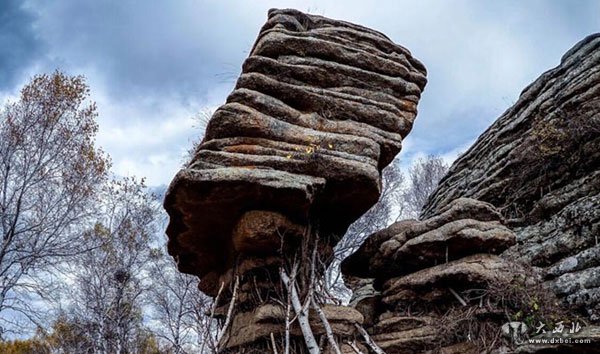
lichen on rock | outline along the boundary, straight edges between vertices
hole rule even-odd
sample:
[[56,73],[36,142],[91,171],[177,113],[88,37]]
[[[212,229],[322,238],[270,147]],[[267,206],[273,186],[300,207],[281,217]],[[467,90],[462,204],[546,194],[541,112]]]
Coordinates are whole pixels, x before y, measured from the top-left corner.
[[[518,243],[508,249],[502,256],[521,262],[543,268],[549,286],[594,322],[600,323],[600,284],[594,269],[600,266],[600,258],[596,257],[600,234],[600,34],[594,34],[584,39],[564,55],[559,66],[548,71],[523,91],[518,101],[499,118],[452,167],[424,208],[423,217],[431,216],[457,197],[468,197],[491,203],[498,208],[507,219],[507,224],[516,234]],[[580,286],[570,286],[566,278],[577,279]]]

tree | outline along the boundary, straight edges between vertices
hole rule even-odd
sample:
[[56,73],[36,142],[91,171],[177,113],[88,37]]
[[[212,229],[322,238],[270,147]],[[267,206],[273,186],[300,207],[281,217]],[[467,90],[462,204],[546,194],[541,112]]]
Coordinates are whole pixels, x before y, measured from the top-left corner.
[[67,323],[76,328],[76,333],[80,333],[77,344],[90,343],[88,348],[80,348],[83,352],[104,353],[138,353],[140,346],[148,338],[149,332],[143,325],[144,295],[148,287],[148,266],[151,259],[151,246],[154,236],[158,233],[157,222],[159,214],[158,205],[152,196],[146,193],[146,188],[143,181],[137,181],[132,177],[109,182],[102,194],[101,216],[93,228],[84,235],[84,239],[99,239],[102,245],[83,254],[74,265],[72,271],[74,275],[71,280],[70,290],[67,294],[71,302],[66,313]]
[[0,342],[0,353],[7,354],[51,354],[50,348],[43,339],[36,337],[28,339],[22,340],[15,340],[3,342]]
[[382,173],[382,192],[378,202],[349,227],[345,235],[335,247],[333,260],[325,274],[325,283],[324,288],[329,290],[331,294],[341,299],[348,300],[351,295],[351,291],[344,286],[339,268],[341,261],[357,250],[367,237],[373,233],[388,226],[391,221],[403,215],[403,206],[399,202],[402,195],[404,180],[404,175],[401,170],[399,165],[395,159],[391,164],[384,169]]
[[78,254],[94,246],[80,237],[80,231],[94,213],[93,206],[100,186],[106,180],[109,161],[106,155],[93,144],[98,127],[96,120],[97,114],[95,104],[87,102],[89,90],[82,76],[68,76],[60,72],[56,72],[51,75],[37,75],[22,90],[18,102],[6,104],[0,113],[0,238],[0,329],[18,331],[19,318],[24,316],[33,322],[37,320],[29,302],[22,300],[33,294],[44,294],[49,290],[39,286],[40,274],[51,269],[67,256]]
[[[16,351],[15,354],[21,353],[25,354],[69,354],[73,353],[92,354],[100,352],[94,349],[94,345],[86,329],[89,325],[80,322],[76,319],[61,315],[56,319],[52,325],[52,332],[37,336],[24,342],[23,344],[37,344],[40,349],[32,350],[25,349],[22,351]],[[152,354],[160,354],[165,353],[172,354],[167,350],[161,349],[159,341],[156,338],[150,331],[140,331],[134,339],[135,341],[131,346],[129,353]]]
[[56,318],[52,324],[51,333],[44,335],[43,338],[45,345],[57,354],[78,353],[90,353],[93,347],[93,343],[88,338],[86,329],[86,324],[80,323],[73,319],[70,319],[63,314]]
[[333,260],[325,274],[324,286],[331,294],[342,300],[348,300],[352,294],[350,290],[343,284],[339,267],[342,260],[357,250],[369,235],[388,226],[393,222],[406,218],[416,218],[429,196],[435,189],[440,179],[444,176],[448,169],[448,165],[441,158],[431,155],[426,158],[418,159],[410,168],[408,174],[409,180],[406,184],[405,176],[396,160],[382,171],[382,193],[378,202],[355,222],[350,227],[340,242],[335,247]]
[[207,314],[213,301],[197,289],[198,277],[178,272],[174,259],[158,249],[154,249],[151,263],[150,274],[153,281],[153,285],[150,290],[148,299],[152,310],[152,318],[156,324],[153,329],[157,337],[168,343],[169,350],[175,354],[198,351],[202,342],[208,338],[205,332],[211,330],[211,320]]
[[441,157],[430,155],[426,158],[420,158],[411,167],[408,174],[409,180],[409,184],[402,194],[403,203],[408,217],[417,218],[429,197],[435,190],[440,180],[447,172],[449,167]]

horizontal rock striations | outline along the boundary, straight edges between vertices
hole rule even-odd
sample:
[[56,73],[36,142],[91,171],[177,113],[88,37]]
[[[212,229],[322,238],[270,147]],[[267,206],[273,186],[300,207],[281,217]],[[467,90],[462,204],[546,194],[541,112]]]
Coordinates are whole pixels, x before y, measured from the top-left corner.
[[[376,202],[380,191],[380,170],[389,163],[400,150],[403,137],[410,131],[417,112],[417,103],[426,82],[424,66],[410,55],[408,50],[392,42],[383,34],[360,26],[302,13],[294,10],[272,10],[243,66],[242,73],[226,104],[219,107],[209,122],[204,139],[198,147],[190,163],[177,174],[170,186],[165,201],[165,207],[171,217],[168,231],[170,253],[178,258],[181,271],[203,276],[211,272],[222,272],[230,266],[234,258],[231,237],[232,231],[244,213],[255,210],[275,211],[296,224],[305,225],[311,215],[318,215],[322,232],[342,235],[349,224]],[[278,251],[274,248],[264,252]]]
[[[503,315],[498,318],[498,309],[492,306],[478,307],[480,299],[518,280],[524,268],[497,255],[516,243],[514,233],[503,224],[504,218],[491,204],[467,198],[460,198],[451,202],[440,214],[428,219],[401,221],[369,237],[358,251],[342,262],[342,271],[349,284],[360,284],[359,288],[354,288],[355,298],[351,303],[364,316],[375,341],[387,353],[421,353],[443,349],[443,352],[475,353],[482,349],[470,342],[464,328],[455,327],[461,323],[449,323],[449,314],[456,308],[465,308],[463,321],[472,316],[471,322],[502,325]],[[374,289],[369,295],[356,299],[366,286]],[[370,283],[365,281],[357,281],[353,278],[373,279]],[[482,329],[473,328],[473,338]]]
[[422,221],[406,220],[398,222],[368,238],[358,251],[343,261],[341,270],[346,274],[363,278],[384,278],[406,274],[480,252],[498,254],[515,244],[515,234],[502,224],[504,219],[498,211],[490,204],[467,198],[454,200],[440,215]]
[[525,89],[514,106],[510,108],[489,128],[479,138],[472,147],[455,162],[424,208],[423,217],[429,217],[458,197],[466,197],[487,201],[500,208],[503,214],[510,218],[525,219],[531,223],[546,219],[548,213],[554,214],[568,204],[570,200],[591,194],[595,189],[567,188],[572,183],[588,185],[594,181],[581,181],[598,170],[600,152],[598,145],[600,121],[599,113],[600,99],[600,33],[586,38],[564,55],[559,66],[548,71]]
[[[221,352],[272,352],[270,334],[279,342],[285,327],[279,314],[264,321],[257,319],[262,311],[287,302],[291,287],[283,287],[280,269],[296,274],[299,297],[311,296],[307,291],[323,269],[309,269],[318,261],[306,262],[319,257],[318,265],[327,265],[334,246],[352,223],[378,200],[381,187],[381,171],[400,151],[403,139],[410,131],[417,113],[417,104],[426,83],[426,68],[404,48],[377,31],[349,23],[289,10],[269,10],[267,23],[262,27],[233,91],[209,121],[204,138],[195,151],[191,160],[174,178],[165,197],[164,206],[171,218],[167,231],[169,253],[177,259],[179,271],[200,276],[200,290],[218,299],[218,315],[226,318],[228,300],[236,304],[231,325],[220,343]],[[362,316],[353,309],[326,307],[325,316],[342,313],[353,317],[348,319],[330,318],[333,331],[348,338],[354,335],[355,323],[362,323]],[[293,328],[293,337],[298,335],[299,328]],[[253,327],[243,328],[246,320]],[[323,338],[323,330],[314,333]]]
[[508,249],[502,256],[544,268],[548,285],[568,303],[578,308],[594,322],[600,323],[600,145],[600,33],[584,39],[564,55],[559,66],[547,72],[524,90],[517,102],[500,117],[452,167],[424,208],[423,217],[427,218],[437,213],[457,198],[468,197],[488,202],[497,207],[508,220],[508,224],[517,236],[518,244]]
[[[343,262],[342,269],[348,284],[358,284],[351,303],[363,316],[375,341],[388,353],[596,353],[600,339],[598,323],[600,319],[600,97],[600,33],[586,38],[564,55],[559,66],[547,72],[524,90],[516,104],[502,115],[451,168],[425,206],[420,220],[403,220],[370,236],[357,252]],[[576,321],[584,327],[579,333],[555,332],[557,323],[572,323]],[[557,337],[568,338],[568,342],[541,345],[522,342],[523,336],[541,340]],[[541,324],[549,327],[545,334],[534,329]],[[580,338],[590,339],[587,343],[573,343]]]

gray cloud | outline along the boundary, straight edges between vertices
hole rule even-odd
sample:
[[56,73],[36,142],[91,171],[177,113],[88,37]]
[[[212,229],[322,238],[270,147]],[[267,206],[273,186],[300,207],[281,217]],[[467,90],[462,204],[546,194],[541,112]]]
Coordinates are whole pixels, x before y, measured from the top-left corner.
[[22,6],[22,1],[16,0],[5,0],[0,2],[0,90],[8,89],[12,89],[23,73],[35,60],[42,50],[40,42],[33,27],[34,16]]
[[37,25],[42,30],[40,34],[49,47],[49,56],[71,68],[87,70],[92,68],[101,75],[108,93],[115,99],[128,99],[135,96],[158,95],[175,96],[184,101],[191,98],[203,98],[215,85],[235,79],[246,51],[252,43],[242,36],[232,36],[239,28],[225,28],[226,9],[209,2],[205,4],[191,1],[162,1],[144,2],[111,0],[107,1],[42,1],[34,1],[38,16]]

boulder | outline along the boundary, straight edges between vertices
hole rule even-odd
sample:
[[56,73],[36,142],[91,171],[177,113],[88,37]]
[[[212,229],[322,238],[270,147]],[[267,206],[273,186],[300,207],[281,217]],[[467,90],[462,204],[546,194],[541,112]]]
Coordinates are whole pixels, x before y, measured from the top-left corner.
[[424,220],[406,220],[398,222],[368,237],[360,249],[342,262],[342,272],[348,276],[376,278],[380,280],[402,275],[469,255],[480,253],[498,254],[515,244],[515,235],[511,230],[502,225],[503,219],[501,215],[491,204],[467,198],[459,198],[451,203],[437,215]]
[[450,290],[452,289],[457,292],[467,289],[485,288],[489,283],[509,283],[518,271],[518,267],[510,262],[494,255],[478,254],[429,268],[407,275],[388,280],[384,285],[383,297],[382,301],[386,304],[393,305],[400,301],[438,302],[442,300],[452,299],[454,296]]
[[[411,239],[392,251],[386,252],[393,252],[394,267],[407,273],[416,270],[453,260],[475,253],[483,253],[498,254],[515,244],[515,235],[511,230],[496,222],[482,222],[477,220],[465,219],[450,222],[438,228]],[[392,248],[397,244],[388,245],[389,241],[381,245],[381,249]]]
[[[262,340],[269,337],[272,333],[279,338],[285,331],[285,323],[286,315],[285,308],[277,305],[269,304],[264,304],[251,311],[237,313],[233,318],[231,322],[231,326],[226,333],[221,343],[222,350],[230,350],[252,344],[257,341]],[[334,333],[342,333],[346,336],[350,337],[354,335],[356,330],[354,323],[362,325],[363,321],[362,315],[350,307],[330,305],[324,305],[322,309]],[[325,334],[325,329],[317,314],[312,309],[309,315],[311,327],[315,335],[321,335]],[[295,320],[290,327],[290,335],[298,338],[302,338],[302,333],[298,324]],[[295,315],[290,314],[290,321]]]

